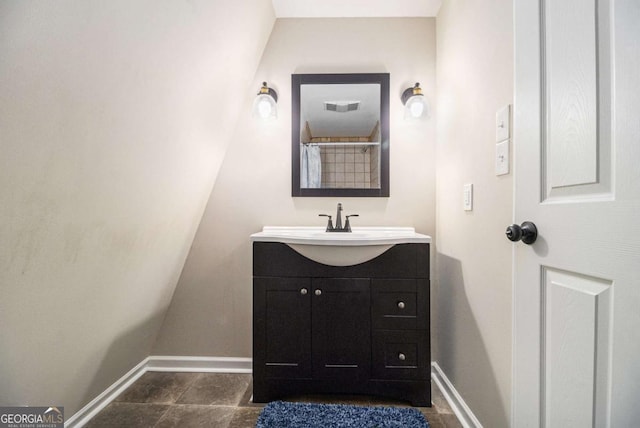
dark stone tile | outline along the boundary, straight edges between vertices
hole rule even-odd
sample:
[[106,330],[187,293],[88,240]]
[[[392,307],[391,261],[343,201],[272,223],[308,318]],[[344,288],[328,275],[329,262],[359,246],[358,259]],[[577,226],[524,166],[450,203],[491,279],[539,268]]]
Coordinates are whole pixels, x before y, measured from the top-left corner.
[[154,428],[196,428],[200,427],[223,428],[227,428],[234,414],[235,408],[222,406],[183,405],[171,405],[167,411]]
[[123,403],[113,402],[100,412],[85,425],[86,428],[111,428],[115,427],[124,428],[149,428],[154,427],[157,422],[169,408],[171,406],[157,404]]
[[147,372],[118,397],[114,401],[123,402],[151,403],[174,404],[176,399],[181,396],[196,379],[199,375],[196,373],[179,373],[157,372]]
[[233,417],[230,423],[227,428],[255,428],[257,420],[262,409],[263,408],[251,407],[242,407],[235,410]]
[[241,401],[248,387],[251,380],[251,374],[206,373],[201,373],[185,392],[178,398],[177,403],[182,404],[197,404],[237,406]]
[[426,416],[430,415],[434,415],[438,414],[438,411],[436,407],[434,406],[430,407],[419,407],[417,408],[422,414]]
[[458,419],[455,414],[441,414],[440,417],[443,422],[445,427],[448,428],[462,428],[462,425]]
[[[247,374],[149,372],[144,375],[85,426],[91,428],[114,427],[155,427],[162,428],[185,427],[254,428],[260,412],[266,403],[252,403],[250,399],[252,394],[251,375]],[[303,395],[292,397],[286,397],[285,401],[360,405],[410,407],[410,403],[376,396],[347,395]],[[436,385],[432,386],[432,407],[417,407],[430,423],[431,428],[458,428],[462,426]]]
[[446,428],[443,421],[441,419],[439,415],[435,414],[431,414],[427,415],[424,416],[427,420],[430,428]]
[[453,411],[444,396],[436,385],[432,383],[432,408],[438,412],[436,413],[447,414],[453,414]]
[[239,404],[237,405],[240,407],[253,407],[262,408],[268,403],[254,403],[252,400],[252,388],[253,384],[251,379],[250,382],[241,399]]

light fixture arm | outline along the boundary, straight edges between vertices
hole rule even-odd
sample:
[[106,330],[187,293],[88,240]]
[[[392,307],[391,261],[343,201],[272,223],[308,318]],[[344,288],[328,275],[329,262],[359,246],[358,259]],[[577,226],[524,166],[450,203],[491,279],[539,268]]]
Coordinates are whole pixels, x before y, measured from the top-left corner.
[[403,105],[406,105],[407,101],[413,96],[423,96],[422,89],[419,82],[416,82],[414,86],[407,89],[402,93],[401,98]]
[[422,88],[420,88],[420,83],[416,82],[414,86],[404,90],[401,96],[401,100],[404,106],[405,115],[405,119],[410,120],[418,119],[429,113],[427,111],[428,107],[427,102],[422,92]]
[[267,82],[263,82],[261,87],[260,90],[257,95],[260,95],[264,94],[269,95],[277,102],[278,98],[277,92],[273,89],[267,86]]

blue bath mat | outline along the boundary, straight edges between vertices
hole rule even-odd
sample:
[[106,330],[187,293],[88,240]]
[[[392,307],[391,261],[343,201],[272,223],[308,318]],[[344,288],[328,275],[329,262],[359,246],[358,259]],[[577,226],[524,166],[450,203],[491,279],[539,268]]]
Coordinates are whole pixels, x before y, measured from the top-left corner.
[[258,417],[256,428],[428,428],[429,424],[424,417],[417,409],[411,408],[381,407],[369,407],[349,405],[302,403],[295,403],[276,401],[266,405]]

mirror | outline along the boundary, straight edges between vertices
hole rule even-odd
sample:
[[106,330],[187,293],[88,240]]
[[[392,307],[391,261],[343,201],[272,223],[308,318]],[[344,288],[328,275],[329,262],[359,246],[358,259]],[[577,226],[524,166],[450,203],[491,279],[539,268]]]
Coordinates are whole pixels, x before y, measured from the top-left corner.
[[389,197],[389,73],[371,74],[292,74],[292,196],[344,196]]

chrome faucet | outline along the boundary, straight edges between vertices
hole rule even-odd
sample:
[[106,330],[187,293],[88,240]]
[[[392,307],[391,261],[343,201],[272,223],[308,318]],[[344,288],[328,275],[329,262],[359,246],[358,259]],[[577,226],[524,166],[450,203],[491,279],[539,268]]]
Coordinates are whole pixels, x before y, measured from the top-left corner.
[[331,216],[326,214],[319,214],[319,216],[328,217],[328,221],[326,229],[326,232],[350,232],[352,231],[350,226],[349,217],[358,217],[358,214],[353,214],[345,216],[346,220],[343,228],[342,224],[342,220],[341,213],[343,211],[342,204],[338,202],[337,206],[336,223],[335,228],[333,225]]

